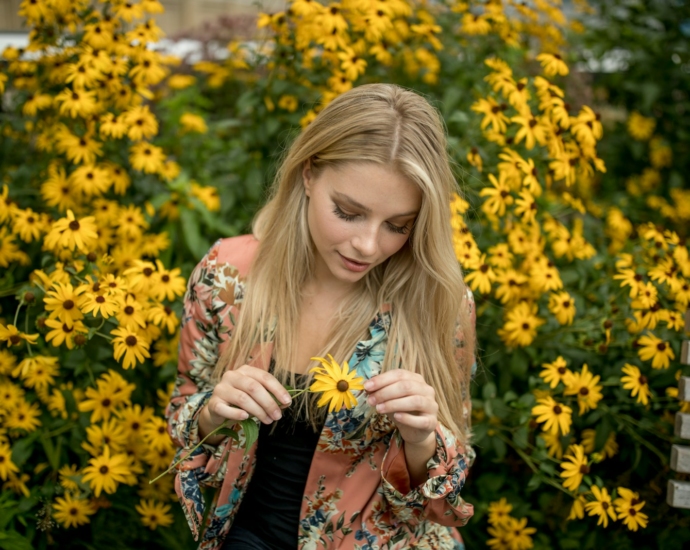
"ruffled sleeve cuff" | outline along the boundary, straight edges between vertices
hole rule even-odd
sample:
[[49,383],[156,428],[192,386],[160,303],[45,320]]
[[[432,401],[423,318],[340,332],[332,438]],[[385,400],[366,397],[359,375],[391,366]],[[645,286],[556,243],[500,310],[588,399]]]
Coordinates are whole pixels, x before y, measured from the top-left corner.
[[469,454],[455,445],[455,439],[445,427],[438,425],[436,432],[436,451],[427,463],[428,479],[422,484],[414,488],[410,487],[410,479],[405,456],[403,442],[398,432],[392,438],[382,466],[382,486],[384,495],[399,520],[413,525],[425,519],[448,525],[463,526],[473,514],[473,506],[462,499],[460,493],[464,484],[471,460]]

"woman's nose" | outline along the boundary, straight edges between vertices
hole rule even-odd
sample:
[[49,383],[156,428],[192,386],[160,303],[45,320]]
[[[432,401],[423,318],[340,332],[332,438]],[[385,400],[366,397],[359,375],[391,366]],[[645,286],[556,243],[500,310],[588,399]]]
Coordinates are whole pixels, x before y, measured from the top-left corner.
[[365,261],[371,259],[376,255],[378,244],[378,228],[369,226],[356,236],[353,240],[353,246],[360,255],[360,260]]

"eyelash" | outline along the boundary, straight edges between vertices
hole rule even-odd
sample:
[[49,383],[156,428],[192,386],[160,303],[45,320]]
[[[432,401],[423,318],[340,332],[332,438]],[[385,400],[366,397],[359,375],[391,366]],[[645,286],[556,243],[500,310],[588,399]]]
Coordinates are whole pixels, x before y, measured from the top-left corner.
[[[343,212],[336,204],[334,211],[333,211],[338,217],[347,221],[354,221],[357,216],[355,215],[350,215]],[[409,231],[407,226],[396,226],[392,224],[388,223],[389,228],[392,232],[400,234],[405,234]]]

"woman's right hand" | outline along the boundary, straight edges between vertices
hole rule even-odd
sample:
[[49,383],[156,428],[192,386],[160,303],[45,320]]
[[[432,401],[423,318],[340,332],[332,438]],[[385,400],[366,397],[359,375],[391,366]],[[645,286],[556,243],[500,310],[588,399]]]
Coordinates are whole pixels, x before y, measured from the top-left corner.
[[[276,397],[285,407],[291,403],[290,395],[280,382],[270,373],[262,369],[248,365],[243,365],[237,369],[226,371],[214,389],[211,397],[201,415],[200,424],[201,432],[208,433],[219,426],[228,419],[238,422],[244,420],[250,416],[255,416],[265,424],[269,424],[280,419],[282,415],[281,407],[272,396]],[[203,419],[205,411],[208,416]]]

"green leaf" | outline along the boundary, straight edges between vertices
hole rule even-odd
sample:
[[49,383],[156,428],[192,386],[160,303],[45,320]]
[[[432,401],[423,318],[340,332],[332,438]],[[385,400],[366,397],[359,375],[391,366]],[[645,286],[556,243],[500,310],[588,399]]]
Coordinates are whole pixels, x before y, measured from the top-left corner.
[[524,425],[514,432],[513,437],[514,442],[518,448],[523,449],[527,447],[528,441],[528,429],[527,425]]
[[601,419],[601,421],[596,425],[595,438],[594,445],[595,451],[601,451],[603,448],[609,436],[613,429],[609,416],[605,415]]
[[40,440],[42,444],[50,465],[53,470],[56,471],[60,468],[59,459],[59,449],[56,449],[51,439],[43,436]]
[[542,480],[540,474],[535,473],[530,479],[527,484],[526,488],[528,492],[530,492],[536,490],[541,484]]
[[505,458],[507,451],[507,447],[505,443],[500,439],[496,437],[492,437],[491,440],[492,445],[496,453],[498,458],[501,459]]
[[239,437],[238,432],[229,428],[220,428],[217,433],[221,435],[229,437],[235,440],[235,441],[239,441]]
[[32,454],[33,450],[34,441],[39,438],[41,432],[33,432],[33,433],[17,441],[12,448],[12,461],[16,466],[21,467]]
[[245,456],[248,452],[250,447],[258,440],[259,432],[259,428],[256,423],[253,419],[249,418],[240,422],[245,435],[245,441],[246,439],[245,448]]
[[198,216],[195,212],[184,207],[180,207],[180,217],[183,237],[188,248],[193,255],[197,258],[203,257],[210,247],[210,244],[201,234]]
[[496,385],[492,382],[487,382],[482,389],[482,395],[484,400],[488,400],[496,397]]
[[32,546],[29,540],[23,537],[15,531],[0,532],[0,548],[4,550],[32,550]]

